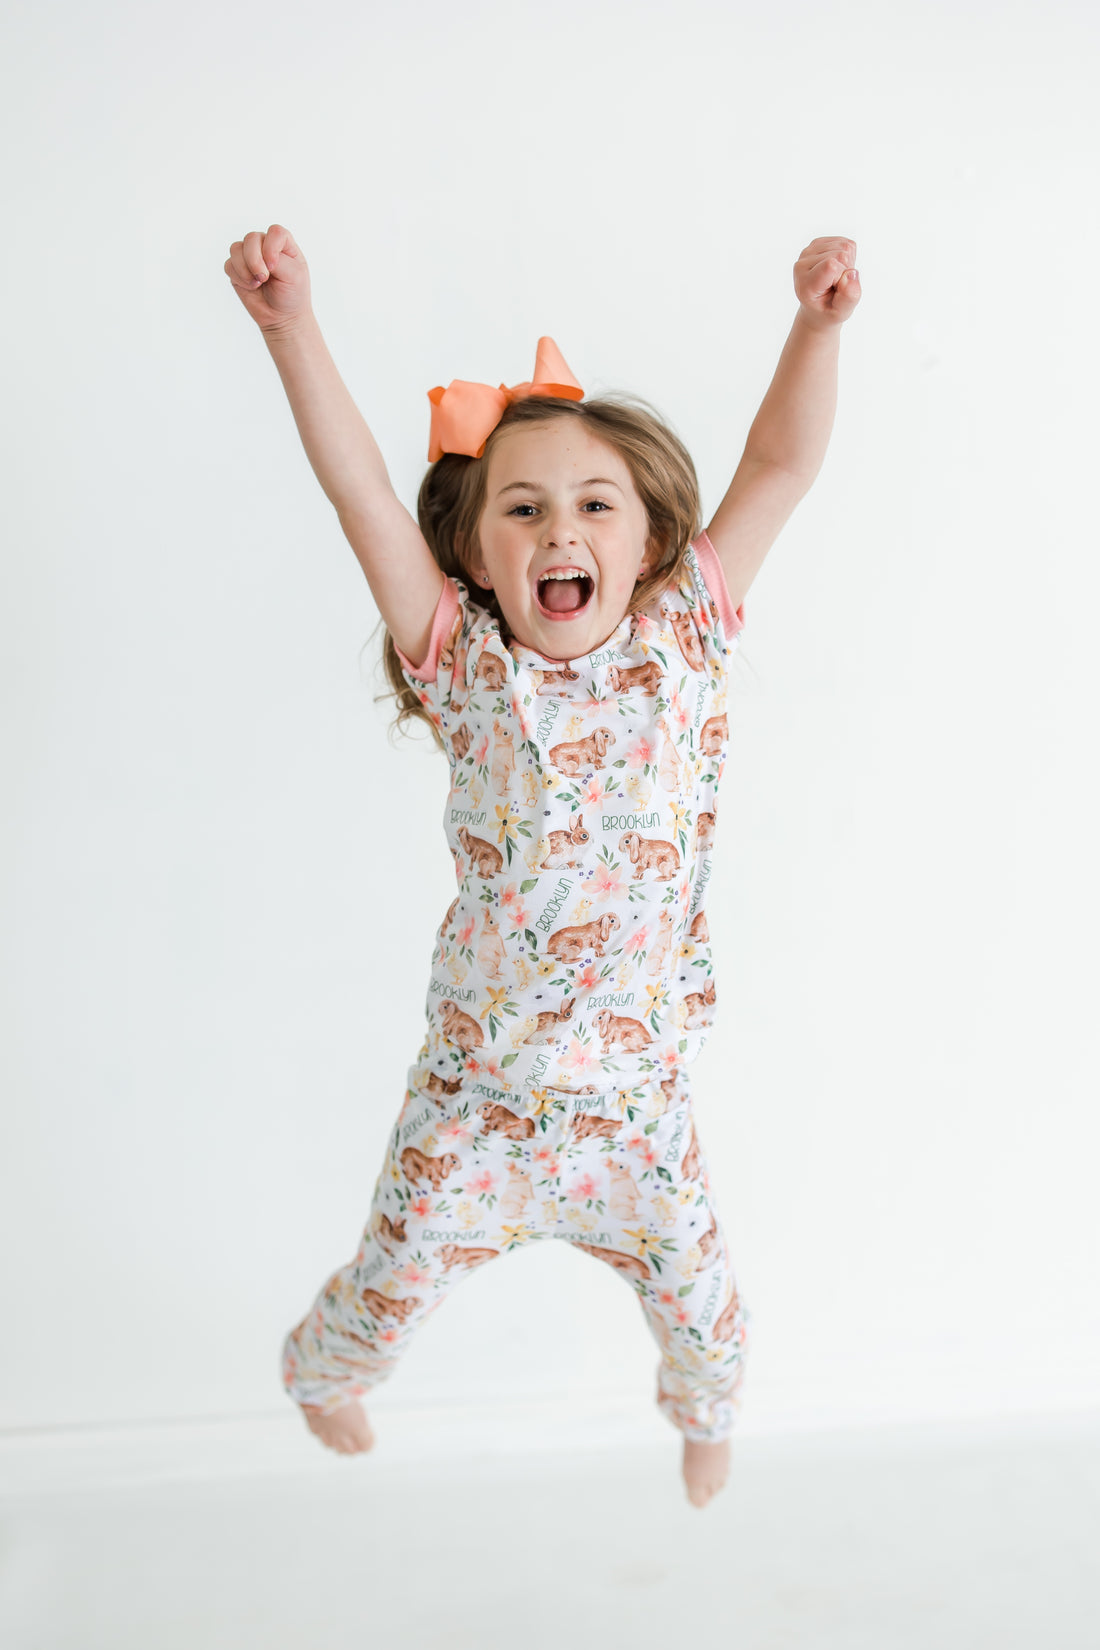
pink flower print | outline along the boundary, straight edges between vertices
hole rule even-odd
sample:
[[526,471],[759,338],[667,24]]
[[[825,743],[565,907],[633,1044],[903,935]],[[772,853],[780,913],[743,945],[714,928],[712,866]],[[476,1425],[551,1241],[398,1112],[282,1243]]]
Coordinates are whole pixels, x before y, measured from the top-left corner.
[[465,1146],[471,1143],[473,1136],[471,1128],[460,1118],[452,1118],[438,1127],[436,1132],[441,1141],[453,1146]]
[[394,1271],[394,1277],[406,1286],[411,1287],[425,1285],[431,1281],[431,1274],[424,1268],[420,1266],[414,1261],[410,1260],[402,1267]]
[[513,902],[519,900],[519,891],[518,884],[513,883],[509,885],[500,896],[501,904],[506,908],[510,908]]
[[600,982],[600,975],[594,964],[590,962],[574,980],[574,991],[585,991],[594,989]]
[[645,945],[647,938],[647,929],[644,925],[628,936],[624,943],[622,948],[625,953],[630,954],[638,952]]
[[512,919],[517,928],[522,928],[528,923],[528,908],[522,903],[517,902],[511,913]]
[[491,1192],[494,1185],[494,1177],[488,1169],[483,1169],[466,1181],[465,1186],[466,1193],[477,1193],[482,1194]]
[[540,1145],[533,1150],[532,1157],[533,1161],[545,1170],[546,1174],[553,1176],[558,1173],[558,1160],[555,1150],[545,1145]]
[[456,941],[460,947],[464,947],[468,946],[475,927],[475,921],[472,915],[467,920],[457,932],[456,937]]
[[561,1056],[560,1064],[563,1069],[582,1075],[601,1070],[600,1061],[574,1036],[566,1053]]
[[488,751],[488,734],[482,736],[473,754],[475,766],[479,766],[484,764]]
[[677,691],[674,687],[670,694],[670,714],[674,723],[681,731],[687,727],[689,719],[688,709]]
[[431,1211],[431,1197],[426,1194],[420,1194],[409,1202],[408,1211],[419,1218],[426,1217]]
[[584,700],[580,701],[580,714],[584,716],[602,714],[606,708],[606,702],[597,694],[589,693]]
[[376,1339],[383,1342],[392,1343],[398,1340],[399,1336],[399,1332],[396,1328],[390,1327],[380,1331],[377,1335]]
[[626,1143],[628,1148],[637,1151],[648,1168],[652,1166],[657,1162],[657,1154],[649,1138],[637,1132]]
[[672,1047],[667,1045],[658,1052],[658,1058],[671,1074],[678,1067],[680,1060],[678,1051]]
[[654,755],[654,745],[644,737],[639,737],[632,746],[628,747],[626,757],[628,764],[634,768],[641,768],[653,761]]
[[603,799],[602,781],[598,774],[594,774],[580,794],[578,806],[598,807]]
[[597,1182],[590,1173],[581,1177],[570,1189],[567,1195],[572,1200],[578,1202],[596,1198],[599,1190]]
[[475,1074],[481,1071],[480,1062],[471,1054],[464,1063],[464,1070],[471,1074]]
[[590,885],[593,892],[601,899],[621,895],[625,887],[618,868],[613,869],[601,861],[597,866]]
[[531,726],[521,699],[518,693],[514,692],[511,696],[511,709],[514,720],[518,723],[523,738],[528,740],[531,736]]

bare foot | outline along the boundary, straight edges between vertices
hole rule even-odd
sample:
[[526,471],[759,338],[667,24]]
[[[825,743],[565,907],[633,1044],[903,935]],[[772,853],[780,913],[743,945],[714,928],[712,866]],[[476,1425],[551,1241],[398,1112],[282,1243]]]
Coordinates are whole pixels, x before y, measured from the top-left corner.
[[374,1444],[375,1438],[362,1403],[354,1398],[337,1409],[325,1414],[319,1406],[300,1405],[308,1426],[325,1445],[341,1453],[354,1454],[369,1450]]
[[685,1437],[683,1455],[683,1473],[689,1499],[693,1505],[702,1507],[725,1485],[728,1474],[731,1448],[729,1439],[716,1443],[696,1442]]

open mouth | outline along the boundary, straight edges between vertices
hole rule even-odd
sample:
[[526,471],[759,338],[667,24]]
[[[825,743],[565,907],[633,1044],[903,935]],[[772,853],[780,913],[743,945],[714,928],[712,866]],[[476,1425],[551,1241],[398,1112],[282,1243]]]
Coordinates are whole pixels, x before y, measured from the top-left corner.
[[588,575],[578,570],[575,574],[568,575],[556,574],[540,577],[536,585],[536,603],[541,613],[551,619],[573,618],[585,610],[593,594],[593,581]]

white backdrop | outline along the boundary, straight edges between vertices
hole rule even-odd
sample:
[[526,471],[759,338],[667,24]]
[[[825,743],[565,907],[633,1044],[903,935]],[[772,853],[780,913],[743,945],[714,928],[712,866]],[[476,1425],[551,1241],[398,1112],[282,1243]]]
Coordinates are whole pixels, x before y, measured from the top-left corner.
[[[513,382],[529,377],[538,335],[551,333],[586,389],[632,388],[663,409],[695,454],[708,515],[723,494],[795,313],[791,266],[814,235],[854,236],[865,296],[842,339],[838,420],[824,468],[748,593],[712,895],[720,1018],[695,1072],[701,1135],[754,1333],[742,1427],[1066,1407],[1100,1401],[1100,1328],[1095,1310],[1097,806],[1096,268],[1096,11],[1089,5],[714,3],[409,4],[39,4],[10,12],[0,113],[10,170],[4,218],[3,887],[2,1425],[9,1428],[288,1413],[277,1370],[281,1337],[355,1248],[420,1029],[433,931],[454,890],[441,823],[446,762],[426,745],[389,744],[374,603],[302,451],[273,363],[222,271],[232,240],[283,221],[307,255],[321,328],[411,508],[426,458],[429,386],[458,377]],[[633,1295],[610,1270],[554,1245],[477,1273],[425,1327],[376,1407],[608,1394],[650,1403],[657,1357]]]

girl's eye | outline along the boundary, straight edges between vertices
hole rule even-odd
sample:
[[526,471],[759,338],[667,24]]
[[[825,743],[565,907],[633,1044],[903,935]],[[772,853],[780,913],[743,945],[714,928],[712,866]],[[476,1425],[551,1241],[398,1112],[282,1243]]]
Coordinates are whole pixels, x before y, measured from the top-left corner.
[[522,510],[522,511],[526,511],[530,510],[533,511],[534,507],[530,505],[518,505],[512,509],[509,513],[515,514]]
[[586,510],[590,505],[601,511],[606,510],[610,508],[604,501],[596,500],[594,501],[590,501],[585,506]]

